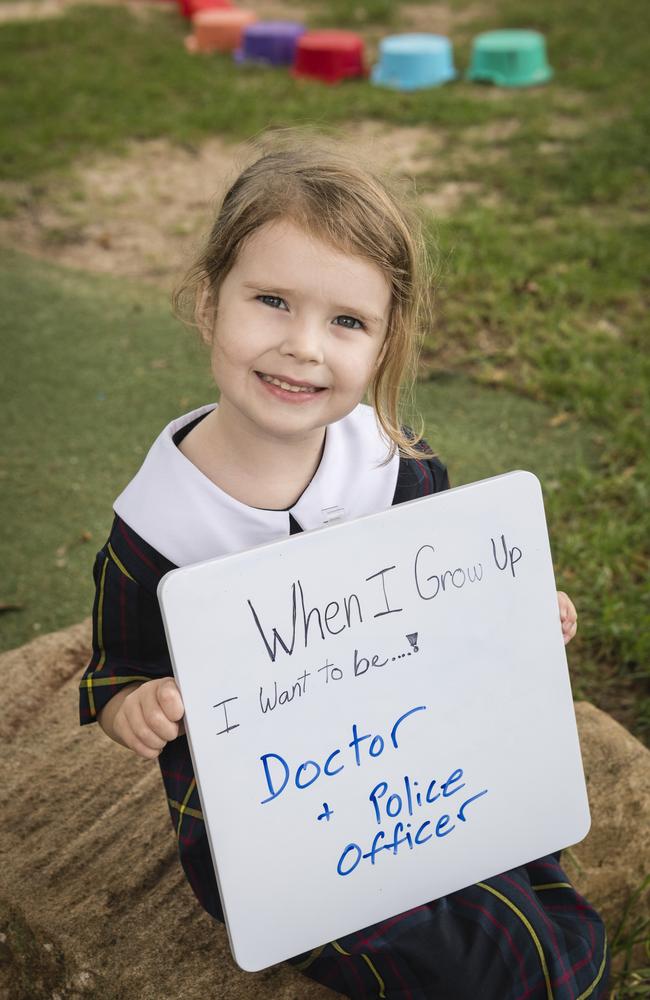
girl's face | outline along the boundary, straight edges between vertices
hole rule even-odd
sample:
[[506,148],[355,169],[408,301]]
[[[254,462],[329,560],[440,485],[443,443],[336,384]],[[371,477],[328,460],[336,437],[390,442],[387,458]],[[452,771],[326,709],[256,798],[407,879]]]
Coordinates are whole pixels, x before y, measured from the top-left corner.
[[220,390],[219,420],[266,438],[322,441],[324,427],[348,414],[361,401],[375,369],[386,335],[392,294],[383,273],[369,261],[348,254],[310,236],[289,221],[278,220],[261,227],[244,243],[235,264],[221,285],[214,327],[211,334],[213,375]]

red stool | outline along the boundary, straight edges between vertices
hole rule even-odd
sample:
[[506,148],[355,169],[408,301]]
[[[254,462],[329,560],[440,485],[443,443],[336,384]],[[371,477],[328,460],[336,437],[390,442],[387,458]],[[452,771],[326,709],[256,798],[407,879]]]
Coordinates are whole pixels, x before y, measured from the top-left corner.
[[324,82],[332,84],[346,78],[365,77],[363,40],[355,33],[346,31],[330,30],[307,32],[300,37],[297,44],[294,63],[292,71],[295,76],[316,78]]
[[180,13],[186,18],[190,19],[192,15],[199,10],[210,9],[227,9],[233,6],[231,0],[177,0]]

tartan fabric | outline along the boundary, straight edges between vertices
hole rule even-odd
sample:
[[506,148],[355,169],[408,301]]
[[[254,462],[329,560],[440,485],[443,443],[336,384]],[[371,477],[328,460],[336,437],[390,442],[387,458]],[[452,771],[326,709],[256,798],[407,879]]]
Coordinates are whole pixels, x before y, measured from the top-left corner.
[[[608,967],[604,927],[595,910],[574,890],[555,857],[547,857],[328,944],[290,963],[310,977],[356,1000],[529,1000],[582,1000],[605,997]],[[116,517],[107,543],[97,555],[94,570],[96,593],[93,611],[93,654],[80,685],[80,724],[95,722],[98,712],[124,684],[173,675],[156,594],[158,581],[175,566]],[[215,919],[224,920],[186,738],[181,737],[167,744],[158,758],[183,869],[199,902]],[[401,459],[393,504],[400,503],[449,488],[446,469],[422,443],[422,459]]]
[[384,997],[388,1000],[580,1000],[607,996],[608,963],[604,927],[594,909],[572,888],[556,858],[548,857],[495,877],[334,942],[291,962],[307,975],[349,997]]
[[302,972],[348,997],[385,997],[389,1000],[537,1000],[579,1000],[607,995],[608,962],[604,928],[596,912],[571,886],[555,857],[548,857],[500,875],[329,944],[291,962]]

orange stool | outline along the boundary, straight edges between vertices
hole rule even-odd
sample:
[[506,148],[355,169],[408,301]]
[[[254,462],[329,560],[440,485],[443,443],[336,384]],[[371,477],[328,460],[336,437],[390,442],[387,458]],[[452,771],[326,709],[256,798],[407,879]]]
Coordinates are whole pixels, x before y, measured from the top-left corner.
[[362,77],[366,75],[364,64],[364,50],[362,38],[353,32],[334,30],[308,31],[299,38],[292,72],[297,77],[312,77],[331,84],[346,78]]
[[215,9],[198,11],[192,18],[194,34],[185,39],[186,48],[191,52],[229,52],[239,47],[244,28],[258,19],[256,14],[250,11],[232,8],[233,9]]

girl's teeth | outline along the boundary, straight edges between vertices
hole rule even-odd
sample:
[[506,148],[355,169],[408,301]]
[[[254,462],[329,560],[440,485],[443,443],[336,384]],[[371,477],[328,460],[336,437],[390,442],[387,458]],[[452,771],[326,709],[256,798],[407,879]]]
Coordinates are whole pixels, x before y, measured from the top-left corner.
[[296,392],[307,392],[312,393],[316,391],[315,387],[301,387],[293,385],[265,374],[261,374],[261,378],[265,381],[278,386],[287,391]]

